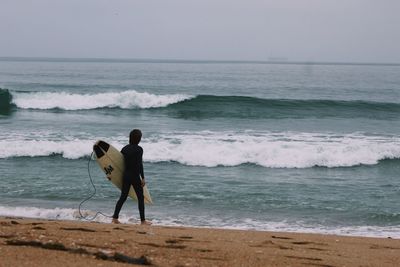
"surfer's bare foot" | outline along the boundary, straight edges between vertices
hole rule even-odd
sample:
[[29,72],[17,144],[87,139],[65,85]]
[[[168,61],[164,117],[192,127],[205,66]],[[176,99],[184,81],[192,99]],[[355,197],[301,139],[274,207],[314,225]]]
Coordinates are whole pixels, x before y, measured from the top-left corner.
[[116,224],[120,224],[120,221],[117,219],[113,218],[112,221],[112,223]]
[[151,225],[152,223],[148,221],[145,220],[140,222],[142,223],[140,224],[145,225]]

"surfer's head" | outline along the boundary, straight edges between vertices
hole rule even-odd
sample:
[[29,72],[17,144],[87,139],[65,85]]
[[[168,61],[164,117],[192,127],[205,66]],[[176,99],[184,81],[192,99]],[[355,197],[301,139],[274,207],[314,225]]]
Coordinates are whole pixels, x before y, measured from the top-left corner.
[[130,132],[129,143],[132,144],[139,144],[139,143],[141,140],[142,134],[140,130],[139,129],[135,129]]

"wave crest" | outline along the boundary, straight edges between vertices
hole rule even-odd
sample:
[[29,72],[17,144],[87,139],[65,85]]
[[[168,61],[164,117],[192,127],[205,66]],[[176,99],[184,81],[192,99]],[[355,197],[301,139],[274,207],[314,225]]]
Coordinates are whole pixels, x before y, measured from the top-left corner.
[[320,118],[329,117],[349,118],[360,117],[383,119],[397,119],[400,114],[400,103],[391,103],[360,101],[327,100],[321,99],[266,99],[254,97],[242,96],[227,96],[199,95],[197,97],[171,105],[165,108],[169,115],[185,118],[240,118],[252,119],[265,118],[272,118],[276,119],[285,118],[297,118],[316,117]]
[[5,115],[9,113],[12,107],[12,96],[9,90],[0,88],[0,116],[1,114],[5,114]]
[[14,104],[17,108],[46,110],[50,109],[73,110],[89,110],[107,108],[132,109],[139,109],[158,108],[155,112],[164,113],[170,116],[186,119],[235,118],[255,119],[264,118],[270,119],[315,117],[322,118],[328,117],[351,118],[366,118],[390,120],[399,118],[400,112],[400,103],[391,103],[360,101],[327,100],[319,99],[267,99],[245,96],[228,96],[173,94],[158,95],[145,92],[138,92],[133,90],[118,92],[109,92],[93,94],[78,94],[63,92],[11,92],[0,88],[0,101],[7,109]]
[[91,94],[76,94],[64,92],[29,92],[17,92],[13,93],[13,102],[18,108],[29,109],[51,109],[74,110],[84,110],[104,108],[120,108],[124,109],[147,108],[152,108],[163,107],[185,100],[190,99],[192,96],[181,94],[175,94],[157,95],[144,92],[144,93],[133,90],[128,91]]

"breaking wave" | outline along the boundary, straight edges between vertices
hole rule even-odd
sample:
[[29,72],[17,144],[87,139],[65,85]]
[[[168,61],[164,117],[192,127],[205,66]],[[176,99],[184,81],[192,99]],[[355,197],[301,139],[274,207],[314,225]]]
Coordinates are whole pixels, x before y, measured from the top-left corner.
[[76,94],[64,92],[12,92],[13,99],[12,101],[18,108],[27,109],[39,109],[44,110],[51,109],[74,110],[85,110],[107,108],[135,109],[163,107],[191,98],[192,96],[180,94],[174,94],[158,95],[145,92],[138,92],[130,89],[129,91],[92,94]]
[[8,91],[10,90],[0,88],[0,115],[4,114],[8,114],[12,108],[12,94]]
[[35,109],[44,110],[59,109],[68,111],[79,110],[110,109],[147,109],[151,108],[156,112],[165,113],[171,117],[203,119],[223,117],[224,118],[246,118],[250,119],[265,118],[304,118],[308,117],[319,118],[329,117],[350,118],[355,118],[359,117],[377,119],[397,119],[400,115],[400,103],[394,103],[359,101],[326,100],[320,99],[266,99],[254,97],[242,96],[189,95],[183,94],[169,94],[159,95],[132,90],[119,92],[109,92],[93,94],[78,94],[63,92],[29,92],[9,91],[5,89],[0,89],[0,110],[5,109],[9,110],[14,105],[20,109]]
[[[144,161],[153,163],[166,162],[176,162],[182,165],[211,167],[224,166],[236,166],[244,164],[253,164],[269,168],[308,168],[317,166],[326,167],[347,167],[361,165],[374,165],[385,159],[400,159],[400,137],[394,136],[370,136],[359,133],[342,135],[319,133],[300,133],[284,132],[280,133],[264,132],[205,132],[177,132],[150,136],[143,139],[141,145],[144,149]],[[120,150],[124,144],[125,136],[112,139],[101,137],[89,137],[85,139],[70,138],[63,140],[48,140],[44,137],[36,140],[29,140],[25,137],[10,140],[4,139],[0,141],[0,158],[21,157],[31,157],[59,155],[68,159],[77,159],[90,156],[93,143],[98,139],[104,139]]]

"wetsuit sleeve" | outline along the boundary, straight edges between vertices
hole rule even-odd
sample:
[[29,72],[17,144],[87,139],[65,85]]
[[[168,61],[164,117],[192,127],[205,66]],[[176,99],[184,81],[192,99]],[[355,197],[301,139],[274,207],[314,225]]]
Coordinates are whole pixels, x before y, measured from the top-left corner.
[[123,156],[125,168],[126,170],[127,163],[128,165],[126,151],[125,147],[120,150],[122,151],[120,151]]
[[140,148],[140,159],[139,157],[140,163],[139,162],[140,170],[140,174],[143,180],[145,178],[144,173],[143,162],[143,158],[142,160],[143,156],[143,150],[144,149]]

